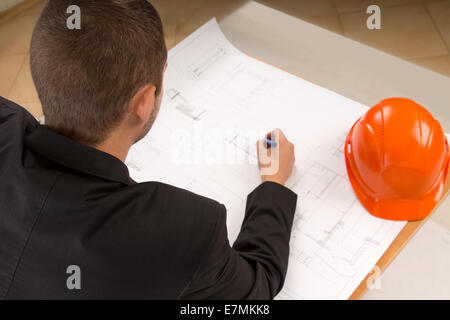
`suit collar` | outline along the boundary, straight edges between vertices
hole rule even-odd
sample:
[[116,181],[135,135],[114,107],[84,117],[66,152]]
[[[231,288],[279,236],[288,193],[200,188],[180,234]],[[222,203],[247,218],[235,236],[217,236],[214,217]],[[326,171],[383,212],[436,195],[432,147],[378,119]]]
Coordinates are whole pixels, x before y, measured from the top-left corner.
[[130,178],[128,169],[122,161],[115,157],[109,154],[88,146],[84,145],[59,134],[44,126],[40,125],[27,135],[27,143],[29,148],[47,158],[72,169],[108,180],[119,182],[126,185],[130,185],[136,183]]

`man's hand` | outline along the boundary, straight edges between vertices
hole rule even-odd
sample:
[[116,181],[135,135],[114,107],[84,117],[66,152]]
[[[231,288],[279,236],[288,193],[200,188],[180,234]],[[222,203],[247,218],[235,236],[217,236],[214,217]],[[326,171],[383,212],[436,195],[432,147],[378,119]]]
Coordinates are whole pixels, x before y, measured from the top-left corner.
[[[284,185],[287,180],[291,175],[295,159],[294,150],[294,145],[290,142],[287,139],[280,129],[275,129],[275,130],[267,134],[265,139],[257,141],[258,161],[262,179],[263,182],[270,181]],[[271,147],[270,142],[275,143]]]

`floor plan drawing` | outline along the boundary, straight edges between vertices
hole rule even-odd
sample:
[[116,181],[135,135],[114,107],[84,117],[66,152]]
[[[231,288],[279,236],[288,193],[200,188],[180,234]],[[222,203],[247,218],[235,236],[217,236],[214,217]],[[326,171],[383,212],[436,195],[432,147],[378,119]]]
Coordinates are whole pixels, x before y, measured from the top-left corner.
[[[138,182],[155,180],[175,185],[214,199],[227,207],[227,225],[230,243],[236,239],[243,219],[247,195],[260,183],[256,152],[256,141],[271,129],[280,128],[295,145],[295,164],[293,174],[286,185],[299,195],[291,238],[290,260],[285,286],[276,299],[347,299],[370,271],[404,226],[405,222],[395,222],[375,218],[362,207],[354,194],[347,176],[343,149],[346,136],[352,125],[367,110],[366,106],[302,79],[242,53],[227,40],[216,21],[211,20],[170,50],[164,85],[166,89],[159,116],[147,136],[132,148],[126,162],[132,177]],[[212,158],[224,161],[205,161]]]
[[227,53],[225,48],[219,45],[213,49],[213,50],[205,52],[205,54],[199,57],[199,62],[190,66],[190,70],[193,76],[197,78],[201,76],[204,73],[213,65],[221,59]]
[[206,111],[206,109],[190,104],[188,100],[178,91],[175,89],[169,89],[167,93],[167,96],[176,104],[175,108],[181,112],[182,113],[194,120],[199,120],[199,119]]

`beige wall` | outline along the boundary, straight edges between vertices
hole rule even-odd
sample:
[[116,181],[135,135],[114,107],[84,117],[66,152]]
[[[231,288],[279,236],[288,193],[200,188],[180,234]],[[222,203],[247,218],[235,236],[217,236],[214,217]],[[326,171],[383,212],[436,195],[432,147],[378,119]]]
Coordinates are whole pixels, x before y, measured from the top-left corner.
[[21,2],[25,1],[23,0],[0,0],[0,12],[2,12],[16,5]]

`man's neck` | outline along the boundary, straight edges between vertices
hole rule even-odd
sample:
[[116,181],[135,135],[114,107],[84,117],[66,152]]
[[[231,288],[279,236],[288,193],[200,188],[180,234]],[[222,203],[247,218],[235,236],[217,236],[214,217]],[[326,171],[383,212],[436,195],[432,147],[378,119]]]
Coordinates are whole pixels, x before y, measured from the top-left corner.
[[133,139],[129,138],[125,135],[124,135],[119,132],[115,132],[109,136],[106,140],[101,143],[97,145],[93,145],[92,147],[106,153],[110,154],[124,162],[131,147],[133,143]]

